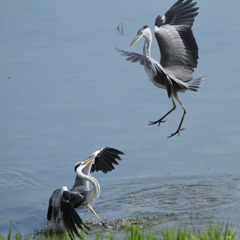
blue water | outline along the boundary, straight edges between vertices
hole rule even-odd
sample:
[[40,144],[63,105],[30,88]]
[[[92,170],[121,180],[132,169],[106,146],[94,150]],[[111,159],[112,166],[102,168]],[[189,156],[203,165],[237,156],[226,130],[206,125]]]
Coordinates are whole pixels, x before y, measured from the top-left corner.
[[[142,41],[129,49],[129,45],[140,27],[146,24],[153,28],[156,15],[165,13],[172,3],[160,0],[138,1],[59,1],[1,0],[0,5],[0,143],[1,154],[0,183],[0,233],[6,233],[12,222],[19,231],[31,233],[42,228],[46,223],[46,215],[48,200],[53,190],[62,185],[72,186],[74,179],[73,168],[76,162],[83,160],[93,152],[104,146],[116,147],[127,154],[116,170],[107,175],[96,173],[101,185],[101,195],[94,205],[95,209],[106,221],[140,217],[156,216],[168,224],[195,221],[199,224],[208,223],[210,218],[220,221],[230,221],[239,227],[239,172],[240,114],[239,110],[240,92],[238,70],[240,50],[239,41],[240,36],[238,10],[240,6],[239,1],[199,1],[200,13],[194,24],[194,31],[199,47],[199,65],[194,76],[205,76],[205,81],[199,93],[188,92],[178,95],[188,110],[183,126],[185,130],[178,136],[169,139],[165,138],[177,128],[182,112],[180,107],[166,119],[165,123],[160,126],[148,126],[148,121],[158,119],[172,107],[165,91],[155,88],[148,80],[142,66],[128,62],[116,51],[115,47],[142,53]],[[91,221],[96,221],[93,215],[87,211],[83,211],[82,218]],[[159,60],[159,51],[154,38],[152,56]],[[119,23],[123,23],[123,36],[116,29]]]

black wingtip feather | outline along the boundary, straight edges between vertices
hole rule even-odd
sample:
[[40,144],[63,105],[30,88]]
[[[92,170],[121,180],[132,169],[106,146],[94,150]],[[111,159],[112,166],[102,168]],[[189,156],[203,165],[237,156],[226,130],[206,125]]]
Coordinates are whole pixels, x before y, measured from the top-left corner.
[[79,231],[80,230],[86,233],[86,232],[85,228],[89,230],[89,229],[84,223],[78,214],[75,210],[72,204],[68,200],[62,199],[61,204],[62,213],[64,224],[66,228],[68,233],[72,240],[74,238],[74,234],[80,238],[81,238]]
[[115,169],[114,165],[118,165],[117,159],[119,161],[123,160],[122,159],[119,155],[124,155],[126,154],[117,149],[109,147],[104,147],[106,148],[102,148],[101,150],[95,158],[94,164],[93,164],[91,168],[91,172],[98,171],[102,171],[103,173],[107,173]]
[[164,17],[164,22],[160,15],[156,18],[155,23],[156,26],[159,27],[164,24],[169,24],[176,25],[180,24],[181,25],[186,25],[191,28],[193,24],[194,20],[194,17],[198,15],[198,7],[195,7],[197,3],[198,2],[192,2],[192,0],[179,0],[174,4],[172,6],[165,14]]
[[49,222],[52,218],[52,213],[53,209],[51,205],[49,204],[47,215],[47,219]]

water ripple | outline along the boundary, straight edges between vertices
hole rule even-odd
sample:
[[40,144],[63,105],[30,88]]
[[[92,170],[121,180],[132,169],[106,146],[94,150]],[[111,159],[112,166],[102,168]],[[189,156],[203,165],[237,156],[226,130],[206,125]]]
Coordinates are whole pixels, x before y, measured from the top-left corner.
[[[185,219],[186,221],[190,218],[210,218],[214,216],[221,218],[221,213],[228,210],[231,211],[232,207],[232,202],[236,197],[238,186],[236,178],[229,176],[200,177],[195,176],[191,177],[185,177],[176,179],[172,177],[142,178],[132,180],[124,181],[120,184],[110,185],[105,188],[98,202],[98,212],[106,216],[107,219],[114,219],[114,215],[110,213],[114,210],[115,216],[120,217],[122,213],[122,217],[135,218],[140,218],[146,216],[153,216],[161,219],[176,220],[181,221]],[[114,208],[110,205],[114,203]],[[105,210],[109,208],[113,210]]]
[[0,185],[1,191],[5,191],[7,190],[11,191],[24,189],[29,188],[34,188],[38,187],[38,183],[34,180],[34,178],[29,170],[23,169],[0,168]]

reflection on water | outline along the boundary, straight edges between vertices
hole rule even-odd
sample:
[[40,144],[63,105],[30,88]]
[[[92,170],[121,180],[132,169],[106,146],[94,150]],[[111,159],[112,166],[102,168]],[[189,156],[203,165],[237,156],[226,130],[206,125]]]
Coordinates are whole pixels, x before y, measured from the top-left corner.
[[[83,160],[92,152],[104,146],[116,147],[127,154],[122,163],[110,174],[95,174],[101,184],[102,194],[95,204],[95,209],[105,221],[119,221],[124,218],[134,219],[151,218],[167,224],[180,224],[194,219],[199,224],[208,223],[210,218],[222,221],[230,221],[237,225],[240,220],[236,210],[239,206],[239,149],[240,135],[238,103],[240,98],[238,84],[239,33],[235,25],[239,21],[237,10],[240,3],[221,5],[216,0],[209,2],[199,2],[200,12],[194,25],[194,30],[200,49],[200,60],[196,75],[206,75],[206,80],[199,94],[183,94],[181,98],[189,110],[184,123],[185,129],[180,136],[170,139],[165,139],[177,126],[179,117],[182,113],[181,108],[177,109],[161,127],[148,126],[149,120],[157,119],[171,107],[171,101],[167,100],[166,93],[152,86],[140,65],[127,63],[114,48],[127,49],[139,26],[147,25],[152,26],[157,15],[162,13],[169,7],[169,3],[163,1],[159,6],[159,1],[137,2],[121,1],[112,3],[108,1],[78,2],[31,2],[25,0],[20,3],[16,1],[0,1],[0,25],[2,30],[0,38],[1,57],[0,62],[0,140],[1,154],[0,187],[1,200],[0,213],[0,232],[7,232],[11,221],[20,231],[31,232],[46,225],[46,215],[48,199],[54,189],[63,185],[72,186],[74,179],[74,163]],[[93,215],[86,210],[79,211],[85,221],[97,222]],[[236,17],[236,21],[229,26],[226,13],[231,13],[231,17]],[[159,54],[155,41],[153,47],[153,57],[158,60]],[[123,22],[124,34],[120,35],[115,26]],[[134,46],[133,51],[142,52],[142,45]],[[217,4],[219,11],[214,11]]]

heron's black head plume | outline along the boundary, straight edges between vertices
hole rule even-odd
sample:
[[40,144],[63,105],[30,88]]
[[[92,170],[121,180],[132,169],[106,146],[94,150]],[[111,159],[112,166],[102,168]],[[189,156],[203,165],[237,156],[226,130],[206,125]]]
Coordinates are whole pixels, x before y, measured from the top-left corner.
[[149,28],[146,24],[145,26],[144,26],[139,29],[137,34],[140,34],[144,29]]
[[76,173],[77,168],[81,165],[81,162],[77,162],[79,163],[76,163],[74,170]]

